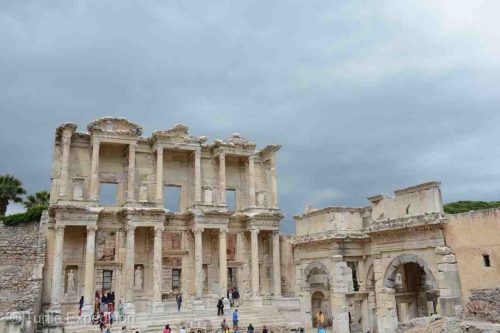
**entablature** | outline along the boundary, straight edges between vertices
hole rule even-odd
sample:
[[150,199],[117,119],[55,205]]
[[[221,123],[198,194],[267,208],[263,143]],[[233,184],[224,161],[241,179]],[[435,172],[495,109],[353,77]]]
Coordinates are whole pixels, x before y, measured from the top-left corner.
[[442,213],[430,213],[428,214],[394,219],[373,221],[368,229],[368,234],[371,236],[386,235],[404,233],[424,230],[441,229],[447,221],[445,217]]

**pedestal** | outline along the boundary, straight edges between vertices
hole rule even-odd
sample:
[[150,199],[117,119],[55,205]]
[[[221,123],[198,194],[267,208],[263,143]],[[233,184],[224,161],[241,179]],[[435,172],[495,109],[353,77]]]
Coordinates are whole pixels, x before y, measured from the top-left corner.
[[152,312],[155,313],[164,313],[165,311],[165,307],[163,302],[153,302],[152,307]]
[[129,315],[135,315],[135,306],[134,304],[130,302],[126,302],[125,304],[124,302],[124,313],[126,316]]
[[192,303],[192,311],[205,311],[206,309],[205,305],[203,301],[199,299],[194,299]]
[[43,327],[43,333],[63,333],[64,331],[63,327],[62,314],[61,310],[57,309],[50,309],[45,312]]
[[250,306],[254,306],[261,307],[263,306],[263,297],[259,296],[251,296],[248,300],[248,304],[250,304]]
[[82,306],[82,312],[81,317],[84,318],[90,318],[94,313],[94,306],[92,305],[87,305],[89,304]]

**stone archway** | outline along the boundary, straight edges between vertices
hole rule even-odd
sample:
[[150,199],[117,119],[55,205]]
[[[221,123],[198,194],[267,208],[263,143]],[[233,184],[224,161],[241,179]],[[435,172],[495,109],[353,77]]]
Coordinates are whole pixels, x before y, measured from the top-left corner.
[[436,306],[439,293],[434,275],[425,261],[416,255],[410,254],[403,254],[393,259],[387,268],[384,277],[384,287],[393,291],[392,296],[397,315],[397,321],[402,322],[407,321],[414,318],[427,316],[436,312]]
[[330,273],[325,264],[318,261],[310,262],[303,271],[304,281],[303,290],[308,290],[308,298],[303,300],[308,303],[310,316],[308,320],[315,328],[317,324],[315,318],[319,311],[322,311],[325,319],[324,326],[331,326],[333,319],[333,314],[331,308],[331,300],[330,296],[331,292],[331,280]]
[[425,261],[416,255],[410,254],[402,254],[392,260],[388,267],[384,276],[384,287],[389,288],[395,288],[396,284],[396,274],[398,273],[398,269],[402,264],[413,263],[418,265],[425,273],[426,277],[431,284],[434,289],[437,289],[437,284],[434,275]]

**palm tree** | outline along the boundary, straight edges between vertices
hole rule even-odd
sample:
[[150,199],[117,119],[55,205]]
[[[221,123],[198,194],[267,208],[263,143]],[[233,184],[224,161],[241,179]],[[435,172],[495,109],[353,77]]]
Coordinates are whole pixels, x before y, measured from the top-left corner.
[[28,195],[24,201],[24,205],[27,209],[40,205],[48,206],[49,204],[50,194],[46,191],[41,191],[37,192],[33,195]]
[[0,216],[4,216],[6,212],[9,201],[18,202],[22,202],[22,195],[26,194],[25,190],[22,186],[22,182],[13,176],[8,174],[0,177]]

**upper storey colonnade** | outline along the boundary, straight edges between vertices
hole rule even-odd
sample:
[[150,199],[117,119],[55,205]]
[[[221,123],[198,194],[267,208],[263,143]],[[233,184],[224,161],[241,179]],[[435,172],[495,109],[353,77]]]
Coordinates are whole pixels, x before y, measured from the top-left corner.
[[223,210],[229,205],[225,194],[229,191],[234,193],[234,206],[229,209],[242,211],[257,208],[278,209],[276,177],[276,152],[280,149],[280,145],[269,145],[257,151],[255,144],[235,134],[224,140],[217,140],[209,145],[205,136],[196,137],[189,134],[187,125],[177,125],[171,129],[153,132],[150,138],[141,137],[143,131],[141,127],[125,119],[106,117],[91,122],[88,126],[88,133],[78,133],[76,124],[69,123],[61,125],[56,132],[56,142],[53,175],[54,184],[51,195],[51,203],[62,203],[99,205],[101,184],[116,184],[116,204],[110,206],[147,207],[164,207],[165,188],[169,186],[180,188],[178,212],[185,212],[191,207],[211,206]]

